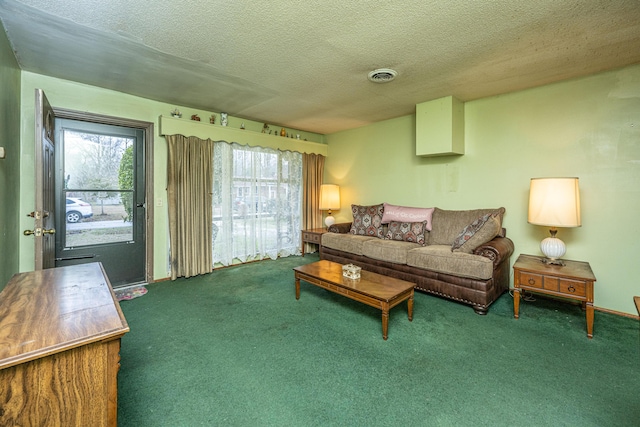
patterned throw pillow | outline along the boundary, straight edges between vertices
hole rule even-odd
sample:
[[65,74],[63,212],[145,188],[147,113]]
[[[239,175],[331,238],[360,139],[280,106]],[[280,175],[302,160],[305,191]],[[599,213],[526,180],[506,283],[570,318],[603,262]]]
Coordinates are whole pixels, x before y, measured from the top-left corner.
[[498,218],[500,212],[492,212],[484,215],[465,227],[455,239],[451,247],[452,252],[460,252],[471,253],[479,246],[489,241],[499,234],[501,230],[501,224]]
[[350,231],[351,234],[383,238],[382,223],[383,209],[383,204],[367,206],[352,205],[353,220]]
[[425,244],[425,234],[427,230],[428,221],[416,222],[412,223],[391,221],[389,224],[387,233],[385,239],[411,242],[423,245]]

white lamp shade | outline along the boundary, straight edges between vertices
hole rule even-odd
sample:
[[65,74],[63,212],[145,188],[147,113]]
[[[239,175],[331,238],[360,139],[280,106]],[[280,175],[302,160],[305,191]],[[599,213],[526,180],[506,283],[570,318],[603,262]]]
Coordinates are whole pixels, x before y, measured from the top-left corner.
[[320,197],[319,210],[325,210],[340,209],[340,197],[339,186],[334,184],[322,184],[320,190]]
[[540,225],[554,227],[581,227],[580,202],[579,187],[578,178],[572,177],[570,178],[535,178],[531,179],[529,199],[528,222],[535,225]]

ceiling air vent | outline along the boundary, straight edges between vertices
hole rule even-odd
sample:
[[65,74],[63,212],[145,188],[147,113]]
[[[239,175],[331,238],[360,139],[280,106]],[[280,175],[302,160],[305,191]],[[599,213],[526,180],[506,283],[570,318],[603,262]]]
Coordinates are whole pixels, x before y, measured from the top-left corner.
[[377,69],[369,72],[368,76],[368,80],[375,83],[386,83],[394,80],[398,73],[394,70],[386,68]]

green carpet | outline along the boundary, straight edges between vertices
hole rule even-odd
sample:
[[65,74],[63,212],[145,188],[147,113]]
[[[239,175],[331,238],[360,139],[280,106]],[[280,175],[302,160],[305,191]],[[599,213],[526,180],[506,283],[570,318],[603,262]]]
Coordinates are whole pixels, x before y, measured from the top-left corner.
[[640,326],[637,320],[596,311],[593,340],[586,338],[584,314],[579,307],[543,299],[521,303],[520,320],[513,319],[512,297],[505,293],[490,309],[487,316],[479,316],[468,306],[416,292],[413,322],[408,322],[405,303],[391,310],[388,341],[382,340],[380,311],[302,282],[300,300],[296,301],[292,268],[319,259],[313,255],[265,261],[219,270],[205,276],[147,285],[146,297],[120,303],[131,329],[122,341],[118,404],[119,426],[601,426],[638,426],[640,422]]

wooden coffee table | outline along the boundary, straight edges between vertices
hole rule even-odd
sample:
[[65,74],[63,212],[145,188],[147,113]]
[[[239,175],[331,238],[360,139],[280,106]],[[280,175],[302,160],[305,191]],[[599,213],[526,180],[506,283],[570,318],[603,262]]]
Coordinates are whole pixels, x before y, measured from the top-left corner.
[[388,339],[388,328],[389,310],[402,302],[406,300],[408,308],[408,319],[412,322],[414,293],[414,283],[401,280],[362,270],[360,279],[354,280],[344,277],[342,273],[342,265],[331,261],[323,260],[294,268],[295,279],[296,299],[300,299],[300,279],[304,281],[354,300],[382,310],[382,331],[384,340]]

